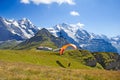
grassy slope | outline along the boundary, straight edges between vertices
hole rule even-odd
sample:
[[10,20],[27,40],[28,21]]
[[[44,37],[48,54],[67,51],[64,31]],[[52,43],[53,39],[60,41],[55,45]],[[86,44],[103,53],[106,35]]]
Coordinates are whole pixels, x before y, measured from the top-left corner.
[[71,58],[67,58],[64,56],[59,56],[59,53],[51,52],[53,51],[49,52],[51,51],[46,51],[32,50],[0,50],[0,60],[4,61],[15,62],[21,62],[35,64],[47,66],[60,67],[58,63],[57,65],[57,61],[59,61],[62,65],[63,63],[63,66],[67,67],[68,63],[70,62],[72,63],[71,68],[91,68],[86,66],[82,64],[81,64],[75,60]]
[[44,41],[46,40],[39,42],[32,42],[30,43],[24,42],[21,44],[19,44],[12,49],[15,49],[20,50],[29,49],[38,48],[36,47],[43,46],[50,47],[54,49],[57,48],[54,43],[48,40]]
[[[120,80],[120,75],[119,77],[120,72],[118,71],[109,71],[93,68],[86,66],[82,64],[78,61],[75,59],[68,57],[68,55],[65,55],[59,56],[58,53],[45,51],[29,50],[0,50],[0,79],[16,80],[42,80],[71,80],[69,79],[76,80]],[[69,67],[67,67],[69,62],[70,64],[71,62],[71,66]],[[67,68],[63,68],[59,65],[61,64],[63,66]],[[58,60],[60,64],[58,64],[57,62]]]
[[11,49],[12,48],[18,44],[20,44],[14,40],[12,41],[6,41],[0,44],[0,49]]

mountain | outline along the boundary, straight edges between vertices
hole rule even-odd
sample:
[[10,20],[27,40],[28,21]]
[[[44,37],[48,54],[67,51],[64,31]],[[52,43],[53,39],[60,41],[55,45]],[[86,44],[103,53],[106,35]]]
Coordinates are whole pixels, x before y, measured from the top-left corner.
[[90,33],[80,27],[81,26],[75,25],[77,26],[70,25],[63,23],[64,24],[59,24],[55,26],[52,28],[48,28],[48,29],[53,35],[57,37],[61,37],[65,39],[69,42],[78,45],[76,46],[83,48],[81,49],[86,49],[91,51],[92,52],[117,52],[117,49],[110,43],[108,38],[104,35],[95,35],[94,33]]
[[[93,52],[99,52],[97,51],[104,52],[117,52],[117,50],[120,54],[120,36],[115,37],[111,38],[106,37],[108,36],[102,35],[97,35],[93,33],[91,33],[81,28],[81,25],[73,25],[62,23],[64,24],[59,24],[53,27],[49,28],[47,28],[49,32],[56,37],[64,38],[67,42],[72,43],[76,45],[80,48],[89,50]],[[0,35],[1,33],[0,41],[17,40],[26,40],[31,38],[37,35],[35,35],[40,29],[34,25],[33,25],[31,21],[25,18],[24,18],[20,20],[10,20],[0,17]]]
[[67,44],[68,42],[63,38],[56,37],[51,34],[47,29],[44,28],[40,30],[34,35],[36,36],[34,36],[29,39],[28,39],[25,41],[19,44],[14,48],[17,49],[25,49],[36,48],[40,46],[42,46],[54,48],[61,47],[63,45]]
[[14,39],[17,40],[23,40],[33,37],[31,36],[35,36],[34,35],[38,30],[38,28],[31,23],[30,20],[29,20],[25,18],[22,19],[17,21],[18,20],[10,20],[0,17],[0,35],[1,33],[0,41],[5,41]]
[[22,42],[22,41],[10,40],[6,41],[1,41],[0,44],[0,49],[11,49],[15,46]]
[[115,36],[117,37],[112,37],[110,41],[111,41],[112,45],[116,47],[118,51],[119,54],[120,52],[120,36]]

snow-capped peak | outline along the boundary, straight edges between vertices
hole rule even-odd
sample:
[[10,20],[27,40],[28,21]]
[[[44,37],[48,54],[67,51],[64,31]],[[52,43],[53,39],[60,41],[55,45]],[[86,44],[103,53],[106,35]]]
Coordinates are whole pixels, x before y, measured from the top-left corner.
[[38,30],[38,28],[37,27],[33,25],[31,21],[25,18],[24,18],[20,20],[10,20],[0,17],[0,22],[2,26],[0,27],[4,28],[5,31],[3,32],[8,31],[12,34],[14,34],[11,36],[16,35],[22,38],[23,39],[27,39],[33,37],[31,36],[35,36],[34,35]]
[[84,30],[82,29],[84,25],[84,24],[79,23],[75,24],[71,24],[63,23],[61,24],[59,24],[55,26],[54,25],[54,29],[59,31],[62,30],[68,30],[75,33],[76,32],[78,31],[76,30],[82,30],[80,31]]
[[69,25],[75,28],[84,29],[82,28],[86,25],[80,23],[79,21],[77,24],[71,24]]
[[54,28],[49,28],[49,31],[54,35],[58,37],[61,37],[65,39],[69,42],[77,45],[77,46],[82,48],[85,49],[95,52],[94,51],[96,52],[99,51],[114,52],[117,52],[116,48],[112,46],[112,45],[109,40],[110,39],[106,37],[108,36],[102,35],[97,35],[93,33],[91,33],[83,29],[84,24],[79,23],[75,24],[70,24],[62,23],[64,24],[59,24],[53,27]]
[[20,20],[24,23],[28,23],[32,24],[32,23],[29,19],[25,18],[24,18]]
[[83,39],[88,38],[86,39],[90,38],[90,34],[85,30],[81,28],[83,25],[84,27],[84,25],[80,23],[74,24],[69,24],[71,25],[64,23],[60,24],[59,24],[53,27],[53,29],[51,28],[49,28],[49,31],[55,36],[59,37],[60,36],[64,36],[64,38],[69,39],[67,38],[71,39],[75,40],[73,41],[79,42],[79,39]]
[[65,23],[61,23],[63,24],[56,24],[58,25],[54,26],[54,29],[59,30],[65,29],[69,29],[69,27],[67,26],[70,26]]
[[113,40],[116,41],[120,40],[120,35],[119,35],[115,37],[110,38]]
[[28,19],[24,18],[20,20],[18,20],[19,25],[20,24],[28,26],[31,25],[33,26],[32,22]]

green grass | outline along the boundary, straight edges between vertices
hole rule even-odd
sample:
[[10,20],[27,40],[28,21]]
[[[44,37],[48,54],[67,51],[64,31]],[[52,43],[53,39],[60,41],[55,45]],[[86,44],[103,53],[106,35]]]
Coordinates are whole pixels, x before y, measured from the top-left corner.
[[120,72],[118,71],[110,71],[95,69],[77,69],[61,68],[45,66],[36,65],[25,63],[8,62],[0,61],[1,65],[0,63],[0,80],[120,80],[120,75],[119,77]]
[[[102,67],[98,64],[97,65],[95,68],[84,65],[82,61],[87,58],[84,58],[85,55],[86,56],[93,56],[84,51],[82,52],[86,53],[85,52],[87,53],[83,55],[81,54],[77,55],[78,51],[76,51],[75,50],[76,54],[72,56],[70,54],[69,56],[69,51],[67,51],[66,50],[65,54],[60,56],[58,52],[46,51],[42,51],[33,49],[31,50],[0,50],[0,80],[120,80],[120,75],[119,77],[120,72],[118,71],[108,71],[100,68]],[[71,66],[69,68],[68,65],[70,62],[71,64]],[[80,56],[82,56],[84,57],[80,59],[79,60]],[[71,52],[75,52],[74,51],[70,51]],[[77,57],[78,55],[79,57]]]
[[91,68],[82,64],[79,63],[81,62],[78,62],[75,60],[71,58],[66,57],[62,55],[61,57],[59,54],[60,53],[51,52],[53,51],[49,52],[51,51],[46,51],[32,50],[0,50],[0,60],[2,61],[17,62],[21,62],[35,64],[43,65],[47,66],[60,67],[62,67],[56,62],[59,61],[63,66],[67,67],[69,62],[70,63],[71,63],[70,69],[71,68]]

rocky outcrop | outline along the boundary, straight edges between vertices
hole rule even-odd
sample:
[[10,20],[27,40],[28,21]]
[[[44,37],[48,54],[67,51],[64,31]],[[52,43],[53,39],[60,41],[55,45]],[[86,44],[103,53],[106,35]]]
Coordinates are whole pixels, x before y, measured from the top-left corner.
[[70,56],[72,58],[78,61],[79,61],[79,62],[91,67],[99,67],[103,69],[103,68],[107,70],[120,70],[120,55],[118,53],[106,52],[97,52],[91,53],[90,51],[84,50],[75,50],[71,51],[67,51],[66,54],[67,52]]
[[88,66],[95,67],[97,63],[96,59],[95,58],[89,51],[85,50],[74,50],[72,51],[66,51],[66,54],[69,54],[70,57],[80,62],[81,63],[82,63]]
[[87,66],[95,67],[97,63],[96,59],[92,58],[94,59],[91,59],[89,58],[85,60]]
[[104,69],[111,70],[111,69],[114,70],[120,70],[120,55],[116,53],[100,52],[95,52],[97,53],[93,53],[93,54],[96,59],[98,63],[102,65]]

